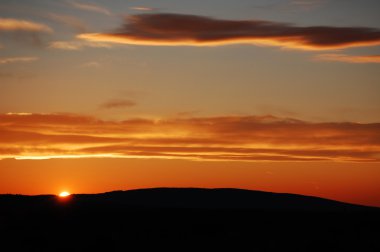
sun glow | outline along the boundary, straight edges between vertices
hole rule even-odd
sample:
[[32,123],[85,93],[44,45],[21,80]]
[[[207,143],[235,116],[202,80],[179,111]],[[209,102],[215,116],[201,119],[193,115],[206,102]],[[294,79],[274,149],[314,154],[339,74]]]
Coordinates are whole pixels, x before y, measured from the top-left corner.
[[59,197],[67,197],[71,195],[69,192],[65,191],[63,193],[62,191],[59,195]]

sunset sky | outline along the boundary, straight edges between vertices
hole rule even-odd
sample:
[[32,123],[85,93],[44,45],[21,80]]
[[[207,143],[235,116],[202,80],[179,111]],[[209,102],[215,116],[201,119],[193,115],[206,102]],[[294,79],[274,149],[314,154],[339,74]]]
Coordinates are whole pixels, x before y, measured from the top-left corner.
[[0,193],[41,194],[56,194],[62,191],[74,193],[92,193],[150,187],[230,187],[318,196],[347,202],[380,206],[380,0],[238,0],[234,1],[216,0],[191,1],[98,0],[32,0],[1,0],[0,5]]

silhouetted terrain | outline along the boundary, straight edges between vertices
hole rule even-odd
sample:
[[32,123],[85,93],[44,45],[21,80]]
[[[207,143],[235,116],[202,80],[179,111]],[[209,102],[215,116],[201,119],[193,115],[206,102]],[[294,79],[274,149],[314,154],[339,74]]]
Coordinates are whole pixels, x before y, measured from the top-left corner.
[[93,195],[74,195],[64,199],[51,195],[38,196],[0,195],[0,251],[134,251],[132,246],[137,246],[141,249],[145,247],[160,247],[166,249],[172,247],[180,251],[187,248],[199,249],[203,246],[210,246],[215,249],[219,247],[235,250],[240,246],[246,246],[248,251],[346,251],[350,249],[356,251],[380,251],[378,239],[380,235],[380,209],[355,205],[313,197],[233,189],[180,189],[159,188],[151,189],[112,192]]

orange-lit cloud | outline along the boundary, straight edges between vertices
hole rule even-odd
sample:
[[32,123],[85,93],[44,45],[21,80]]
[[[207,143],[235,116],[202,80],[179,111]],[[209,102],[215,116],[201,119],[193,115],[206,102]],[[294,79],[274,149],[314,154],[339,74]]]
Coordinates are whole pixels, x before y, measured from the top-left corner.
[[342,54],[320,54],[322,55],[318,55],[313,59],[320,61],[332,61],[350,63],[380,63],[380,55],[373,55],[357,56]]
[[0,58],[0,65],[5,64],[15,63],[19,63],[32,62],[37,60],[40,58],[34,57],[11,57],[7,58]]
[[49,48],[62,50],[73,51],[82,50],[82,49],[87,47],[92,48],[111,48],[112,46],[108,43],[97,42],[87,41],[77,41],[73,40],[75,41],[54,41],[50,43]]
[[380,123],[365,124],[355,123],[314,123],[291,119],[284,119],[271,116],[235,116],[200,118],[182,118],[157,120],[143,119],[131,119],[123,121],[104,121],[91,117],[66,114],[0,114],[0,158],[35,159],[54,158],[99,157],[150,158],[173,158],[197,160],[262,161],[321,161],[380,162]]
[[121,108],[132,107],[136,105],[136,103],[134,101],[122,99],[113,99],[115,100],[111,100],[101,105],[100,108],[104,109],[108,109]]
[[359,27],[346,27],[318,26],[300,27],[284,23],[258,20],[225,20],[193,15],[173,14],[141,14],[128,17],[125,24],[113,33],[86,33],[78,35],[78,38],[90,41],[106,42],[137,45],[193,46],[213,46],[233,44],[249,44],[264,45],[309,50],[321,50],[378,45],[380,44],[380,30],[371,28]]
[[154,8],[141,6],[137,6],[133,7],[130,7],[130,9],[140,11],[151,11],[155,10]]
[[0,18],[0,31],[17,31],[38,32],[45,32],[49,33],[53,31],[50,27],[44,24],[39,23],[26,20],[7,18]]
[[96,4],[90,3],[86,3],[73,1],[69,3],[71,6],[77,9],[98,13],[106,15],[112,15],[111,11],[104,7],[100,6]]

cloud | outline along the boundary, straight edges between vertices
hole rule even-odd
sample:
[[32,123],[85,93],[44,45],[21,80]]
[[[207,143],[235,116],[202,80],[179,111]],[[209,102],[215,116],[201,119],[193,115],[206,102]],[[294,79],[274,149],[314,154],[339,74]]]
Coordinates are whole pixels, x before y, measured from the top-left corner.
[[121,108],[132,107],[136,105],[136,103],[134,101],[122,99],[114,99],[116,100],[111,100],[105,103],[100,106],[101,109],[110,109]]
[[16,75],[14,73],[8,72],[0,72],[0,79],[8,79],[15,78]]
[[267,1],[253,5],[254,8],[259,9],[266,11],[276,12],[280,12],[284,11],[289,12],[306,11],[310,11],[320,7],[327,3],[328,0],[284,0],[282,1]]
[[80,66],[80,67],[89,68],[98,68],[102,65],[98,62],[96,61],[90,61],[85,63],[81,65]]
[[380,123],[363,124],[350,122],[340,123],[335,122],[315,123],[293,119],[281,118],[270,116],[237,116],[178,118],[154,120],[148,119],[131,119],[123,121],[104,121],[93,117],[68,114],[43,114],[9,113],[0,115],[0,158],[29,158],[38,159],[42,158],[101,157],[136,158],[175,158],[196,160],[257,161],[329,161],[352,162],[380,162]]
[[277,46],[289,48],[309,50],[323,50],[376,45],[380,45],[380,30],[371,28],[359,27],[347,27],[317,26],[301,27],[283,23],[258,20],[225,20],[193,15],[173,14],[141,14],[128,17],[124,25],[113,33],[86,33],[78,35],[78,38],[90,41],[118,43],[122,44],[143,45],[190,46],[213,46],[233,44],[253,44],[260,45]]
[[73,51],[81,50],[86,47],[95,48],[111,48],[112,46],[108,43],[97,42],[87,41],[54,41],[50,43],[49,48],[56,49],[64,50]]
[[350,63],[380,63],[380,55],[364,55],[366,56],[361,55],[357,56],[342,54],[322,54],[314,57],[315,60],[322,61],[332,61]]
[[12,42],[26,44],[39,47],[45,47],[44,39],[46,34],[49,34],[53,32],[53,29],[46,25],[41,23],[33,22],[28,20],[8,18],[0,18],[0,36],[2,39],[9,40]]
[[292,0],[290,3],[290,5],[297,6],[303,9],[304,10],[311,10],[321,6],[322,5],[326,3],[326,0]]
[[34,57],[10,57],[8,58],[0,58],[0,65],[4,64],[17,63],[24,63],[36,61],[40,58]]
[[77,9],[98,13],[106,15],[112,15],[111,11],[107,9],[104,7],[91,3],[82,3],[74,1],[72,1],[71,0],[70,5]]
[[[36,75],[35,73],[22,71],[20,72],[4,72],[0,71],[0,79],[16,79],[20,80],[27,79],[29,80],[35,77],[36,77]],[[0,85],[3,84],[5,83],[1,83]]]
[[77,32],[82,33],[86,31],[87,29],[86,25],[79,19],[78,18],[73,16],[65,15],[54,13],[50,13],[46,16],[50,19],[69,27],[74,29]]
[[140,11],[154,11],[155,9],[155,8],[140,6],[133,6],[135,7],[130,7],[130,9]]
[[25,20],[8,18],[0,18],[0,31],[18,31],[37,32],[41,32],[50,33],[54,31],[48,26],[44,24],[39,23]]

